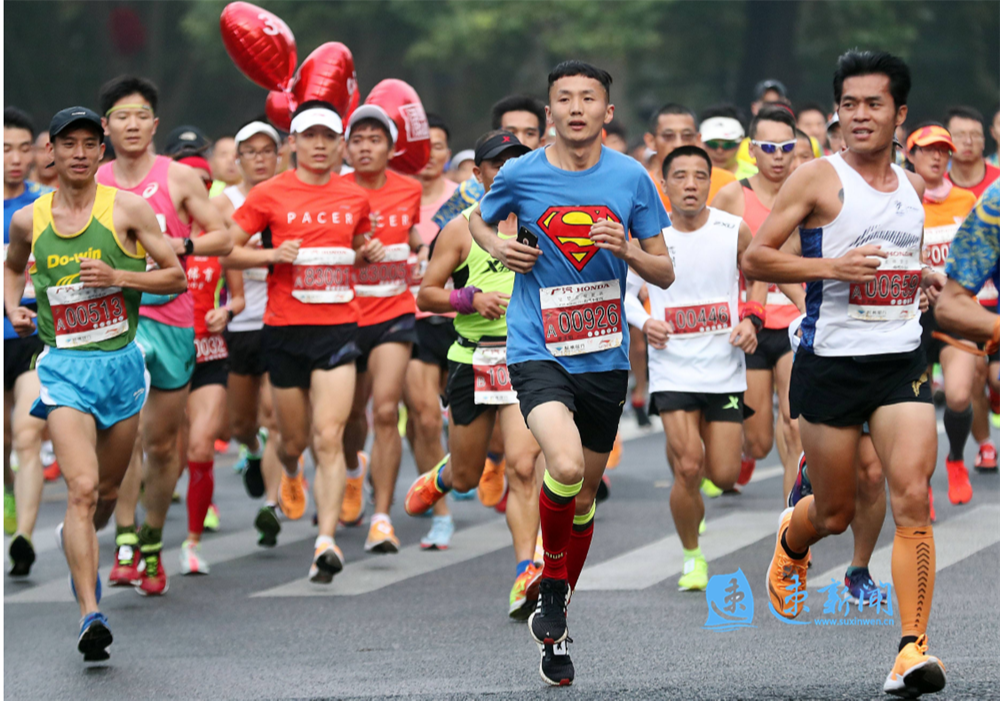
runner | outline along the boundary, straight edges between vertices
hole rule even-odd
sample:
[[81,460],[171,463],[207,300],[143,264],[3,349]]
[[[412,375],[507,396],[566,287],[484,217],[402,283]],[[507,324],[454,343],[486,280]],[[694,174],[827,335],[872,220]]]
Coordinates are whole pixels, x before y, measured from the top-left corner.
[[739,267],[744,252],[752,237],[748,224],[735,216],[707,206],[712,166],[709,154],[697,146],[680,146],[664,159],[663,179],[673,214],[671,226],[662,231],[678,276],[668,290],[649,283],[648,287],[652,313],[647,313],[636,295],[643,281],[630,271],[625,307],[627,321],[646,333],[650,347],[650,413],[660,415],[666,438],[667,459],[674,477],[670,495],[670,509],[683,550],[683,567],[678,586],[681,591],[704,591],[708,584],[708,565],[697,541],[705,510],[699,486],[705,477],[721,489],[730,489],[739,475],[744,416],[751,413],[742,399],[747,388],[744,354],[755,350],[758,327],[763,327],[766,286],[754,286],[742,313],[739,309]]
[[[787,494],[795,480],[797,463],[801,448],[797,424],[791,417],[788,403],[792,358],[788,326],[805,309],[802,285],[782,286],[759,283],[755,285],[767,288],[764,327],[758,334],[756,351],[747,355],[746,402],[756,413],[744,422],[744,455],[736,488],[740,489],[749,482],[757,462],[769,454],[777,436],[778,451],[784,470],[782,494]],[[743,218],[753,234],[757,232],[773,207],[777,194],[791,171],[796,140],[794,121],[790,113],[781,106],[763,106],[750,124],[751,154],[756,160],[758,171],[756,175],[727,186],[720,191],[715,203],[717,208]],[[778,431],[774,427],[773,397],[778,393]]]
[[[68,489],[66,518],[56,531],[71,571],[70,582],[82,616],[77,647],[87,661],[105,660],[113,637],[106,617],[98,609],[101,589],[98,571],[97,531],[106,525],[114,509],[118,488],[128,467],[148,386],[141,350],[134,344],[141,292],[176,295],[186,288],[184,273],[168,241],[162,237],[153,211],[140,197],[97,184],[95,176],[103,151],[104,133],[100,116],[87,108],[73,107],[57,112],[49,126],[52,142],[46,150],[58,173],[58,190],[15,212],[10,225],[10,242],[4,278],[4,305],[14,329],[24,337],[37,331],[46,347],[36,364],[42,391],[31,412],[46,420]],[[30,255],[36,259],[29,269],[38,300],[37,313],[21,305]],[[159,268],[146,272],[146,255]]]
[[[974,206],[976,197],[968,191],[954,186],[946,176],[947,162],[956,149],[948,131],[935,122],[917,126],[907,139],[907,147],[914,170],[926,184],[923,200],[925,219],[923,260],[943,277],[950,244],[959,226]],[[977,364],[976,347],[969,341],[950,346],[934,335],[938,332],[933,307],[920,320],[923,331],[923,346],[930,365],[940,362],[944,379],[945,407],[943,421],[950,449],[946,459],[949,488],[948,493],[951,503],[960,504],[970,502],[973,493],[964,459],[964,449],[971,430],[973,418],[971,398]]]
[[796,142],[789,174],[799,166],[818,157],[814,151],[812,138],[805,132],[797,128],[795,129]]
[[[368,197],[362,189],[332,171],[342,150],[342,123],[332,105],[315,99],[299,106],[292,117],[290,138],[298,166],[254,187],[233,217],[232,232],[236,245],[248,248],[227,263],[232,267],[244,269],[268,264],[268,295],[260,346],[270,378],[280,442],[277,455],[283,467],[282,508],[290,519],[301,518],[306,508],[305,479],[298,460],[308,446],[316,458],[315,495],[319,530],[309,576],[312,582],[328,584],[344,565],[343,555],[333,541],[345,488],[344,429],[350,413],[356,375],[358,307],[351,279],[353,266],[380,261],[385,253],[378,239],[364,240],[370,228]],[[263,249],[256,249],[248,232],[263,232]]]
[[348,478],[357,482],[357,488],[344,494],[347,502],[341,510],[344,524],[357,524],[364,514],[360,487],[364,480],[363,463],[357,456],[364,447],[368,434],[367,405],[371,398],[374,424],[374,441],[371,456],[371,478],[375,504],[365,548],[366,552],[397,553],[400,546],[389,517],[402,454],[398,409],[403,393],[404,380],[416,335],[415,324],[415,300],[407,285],[408,259],[413,252],[418,255],[418,267],[425,265],[429,249],[414,227],[420,217],[421,185],[414,180],[387,169],[397,136],[397,127],[381,107],[365,104],[353,112],[348,124],[346,150],[355,171],[346,178],[361,188],[369,199],[372,241],[379,241],[385,257],[378,263],[356,270],[354,285],[359,316],[357,342],[359,352],[353,405],[344,438]]
[[[4,530],[7,535],[13,535],[8,552],[10,564],[9,574],[14,577],[27,577],[36,556],[32,539],[42,495],[43,477],[40,453],[45,423],[29,413],[39,391],[38,375],[34,368],[36,359],[44,346],[36,332],[21,338],[4,313]],[[15,213],[51,190],[27,179],[33,155],[34,127],[29,116],[15,107],[5,107],[4,112],[4,255],[8,248],[10,222]],[[27,279],[21,306],[32,310],[36,308],[34,290]],[[15,451],[18,466],[16,480],[11,468],[11,449]]]
[[236,139],[232,136],[224,136],[219,138],[212,144],[209,161],[214,179],[210,193],[211,198],[221,194],[226,187],[238,185],[242,182],[242,174],[238,166],[238,157]]
[[[575,676],[567,649],[566,604],[584,563],[593,533],[594,498],[614,441],[628,386],[628,341],[623,335],[622,296],[628,265],[649,281],[666,288],[673,281],[673,269],[660,232],[669,222],[650,179],[633,159],[601,146],[601,127],[613,118],[609,73],[582,62],[566,61],[549,73],[549,116],[557,133],[553,145],[513,161],[497,175],[490,193],[471,214],[470,229],[475,241],[516,275],[508,313],[508,367],[523,415],[545,456],[546,467],[539,508],[545,553],[538,605],[528,624],[541,650],[540,674],[548,684],[570,684]],[[513,214],[518,216],[520,241],[499,238],[493,225]],[[630,246],[626,231],[639,241]]]
[[[508,615],[524,621],[535,607],[541,570],[533,561],[539,522],[535,465],[541,451],[519,413],[516,396],[511,387],[505,360],[507,329],[505,311],[514,283],[514,274],[472,241],[467,217],[457,217],[441,232],[434,245],[434,252],[418,298],[418,306],[440,312],[459,311],[454,324],[459,337],[449,351],[448,397],[451,454],[411,486],[406,499],[406,512],[415,517],[427,511],[452,489],[467,491],[476,487],[480,481],[496,423],[500,423],[509,489],[506,506],[506,518],[512,537],[517,564],[514,584],[510,592]],[[475,173],[488,193],[502,164],[529,151],[510,131],[494,130],[482,135],[476,143]],[[500,234],[511,239],[517,234],[517,219],[512,215],[500,224]],[[445,287],[449,279],[455,280],[455,290]]]
[[[809,546],[827,535],[844,532],[852,520],[855,501],[855,463],[863,423],[868,422],[875,448],[888,479],[896,530],[892,554],[892,576],[903,626],[897,659],[884,684],[885,692],[912,697],[944,688],[944,668],[936,658],[928,656],[926,630],[935,579],[935,551],[926,490],[935,462],[937,433],[917,315],[919,288],[929,289],[941,282],[936,274],[919,264],[923,220],[923,179],[893,165],[893,130],[906,119],[910,74],[905,62],[885,53],[854,50],[840,57],[834,79],[834,93],[848,150],[803,166],[788,179],[743,259],[744,272],[753,279],[809,283],[802,342],[795,361],[790,396],[792,417],[798,417],[814,493],[783,512],[774,553],[767,575],[770,609],[777,615],[792,619],[801,612],[800,600],[805,591]],[[778,250],[800,225],[804,258]]]
[[827,125],[827,141],[830,152],[834,154],[842,152],[846,148],[845,139],[841,127],[838,113],[834,112]]
[[796,128],[800,130],[813,139],[821,148],[825,145],[827,137],[827,118],[825,110],[818,103],[810,102],[800,106],[797,112],[796,121]]
[[745,136],[743,125],[736,116],[736,108],[731,106],[721,106],[704,110],[698,130],[704,147],[712,159],[713,170],[720,169],[728,171],[738,178],[752,175],[752,170],[744,175],[740,173],[740,163],[736,157],[739,145]]
[[[189,385],[195,362],[194,313],[190,294],[161,296],[144,295],[137,340],[151,378],[151,386],[141,419],[141,444],[137,442],[131,467],[123,484],[116,514],[116,561],[109,578],[112,586],[134,586],[141,595],[163,595],[169,586],[161,560],[162,530],[182,465],[178,441],[184,425]],[[149,148],[158,125],[156,114],[159,90],[147,79],[122,75],[103,85],[99,98],[106,133],[115,149],[117,159],[101,166],[97,172],[98,183],[141,195],[152,207],[173,251],[178,255],[227,255],[233,245],[215,208],[209,203],[206,187],[194,169],[153,154]],[[134,519],[142,484],[145,522],[137,532]],[[203,233],[195,239],[189,237],[194,226]]]
[[947,179],[955,185],[972,192],[978,199],[989,186],[1000,177],[1000,168],[988,163],[983,155],[985,144],[984,121],[981,113],[971,107],[954,107],[948,110],[945,125],[951,136],[954,148]]
[[[283,471],[277,457],[277,435],[268,441],[269,432],[275,428],[270,386],[261,347],[263,319],[267,302],[267,267],[248,267],[242,271],[245,307],[229,321],[224,338],[229,355],[228,406],[232,436],[239,442],[244,486],[250,497],[267,496],[255,519],[259,546],[274,547],[281,527],[276,514]],[[220,211],[227,226],[232,226],[232,215],[244,202],[251,189],[275,175],[282,140],[276,130],[262,116],[247,123],[236,133],[237,162],[242,178],[240,185],[231,185],[212,201]],[[261,252],[263,244],[258,231],[248,241],[249,248],[238,246],[222,261],[225,268],[249,251]]]
[[[31,174],[33,181],[44,187],[55,188],[58,183],[55,169],[47,155],[47,146],[49,142],[49,133],[47,130],[39,133],[35,140],[34,151],[34,166]],[[109,148],[107,144],[104,147]]]

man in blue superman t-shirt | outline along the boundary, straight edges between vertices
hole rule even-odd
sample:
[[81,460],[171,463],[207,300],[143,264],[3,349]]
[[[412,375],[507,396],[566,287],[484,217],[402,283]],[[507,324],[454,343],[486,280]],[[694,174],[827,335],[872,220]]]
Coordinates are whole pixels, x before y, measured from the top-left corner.
[[[566,605],[585,562],[592,536],[595,498],[614,440],[627,392],[628,338],[622,303],[628,266],[653,284],[668,288],[675,276],[661,232],[670,222],[650,177],[635,160],[601,146],[602,128],[614,116],[609,94],[611,79],[609,73],[580,61],[566,61],[550,72],[548,115],[556,130],[555,144],[506,163],[471,218],[470,227],[476,242],[517,274],[507,313],[507,359],[511,381],[527,424],[544,452],[547,467],[539,503],[545,560],[538,607],[528,622],[532,637],[541,647],[542,680],[554,685],[571,683],[575,673],[567,649]],[[498,238],[495,225],[514,213],[522,230],[516,240]]]

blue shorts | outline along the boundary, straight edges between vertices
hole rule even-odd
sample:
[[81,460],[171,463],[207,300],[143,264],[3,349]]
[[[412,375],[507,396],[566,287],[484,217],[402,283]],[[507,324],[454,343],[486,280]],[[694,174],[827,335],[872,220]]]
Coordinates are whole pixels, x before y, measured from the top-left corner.
[[138,413],[142,408],[149,390],[149,375],[146,370],[141,350],[134,342],[116,351],[82,351],[46,347],[36,362],[36,369],[40,383],[40,396],[32,406],[31,415],[45,420],[49,412],[59,407],[69,407],[93,416],[98,429],[103,430]]
[[174,327],[144,316],[140,316],[136,340],[145,358],[145,363],[151,378],[151,386],[159,390],[170,391],[181,389],[190,383],[195,369],[196,359],[195,333],[193,327]]

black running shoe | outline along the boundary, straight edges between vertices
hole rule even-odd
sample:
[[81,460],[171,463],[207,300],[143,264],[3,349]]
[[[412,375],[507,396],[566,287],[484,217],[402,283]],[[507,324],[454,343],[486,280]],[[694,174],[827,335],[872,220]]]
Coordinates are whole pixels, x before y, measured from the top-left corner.
[[281,529],[280,523],[276,515],[274,506],[265,505],[259,511],[253,523],[259,534],[258,545],[264,547],[275,547],[277,543],[277,537]]
[[595,499],[597,503],[601,503],[608,499],[610,495],[609,478],[604,474],[600,483],[599,483]]
[[544,682],[552,686],[568,686],[574,682],[575,670],[568,649],[568,645],[573,640],[567,637],[563,642],[554,644],[543,644],[539,646],[541,651],[540,673]]
[[246,491],[251,498],[259,498],[265,495],[265,487],[261,467],[261,458],[248,458],[246,467],[242,474],[244,486]]
[[566,608],[570,597],[570,589],[567,580],[561,579],[543,578],[539,585],[539,596],[535,611],[529,617],[529,630],[533,639],[539,644],[553,644],[563,642],[567,636]]
[[85,662],[103,661],[109,659],[110,655],[106,650],[114,640],[106,617],[101,612],[95,612],[86,615],[81,622],[81,630],[78,640],[78,651],[83,654]]
[[9,552],[11,567],[9,574],[13,577],[25,577],[29,575],[31,567],[36,558],[35,552],[31,542],[25,535],[17,534],[11,542]]

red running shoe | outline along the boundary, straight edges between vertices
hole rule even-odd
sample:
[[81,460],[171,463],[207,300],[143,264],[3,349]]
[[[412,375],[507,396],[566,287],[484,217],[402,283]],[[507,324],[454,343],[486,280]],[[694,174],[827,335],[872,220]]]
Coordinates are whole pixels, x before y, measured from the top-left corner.
[[967,469],[963,460],[955,461],[945,459],[949,486],[948,492],[949,500],[954,504],[961,504],[968,503],[971,499],[973,495],[973,490],[969,480]]
[[743,487],[749,483],[752,477],[756,464],[755,459],[743,456],[741,460],[741,467],[739,475],[733,487],[733,491],[741,492]]
[[144,554],[140,568],[140,582],[134,589],[143,596],[159,596],[165,594],[168,588],[168,579],[162,564],[161,551]]
[[46,482],[52,482],[58,480],[61,476],[61,472],[58,461],[54,461],[48,466],[43,469],[43,477]]
[[997,472],[998,467],[997,452],[993,442],[988,440],[980,445],[974,466],[977,471]]

